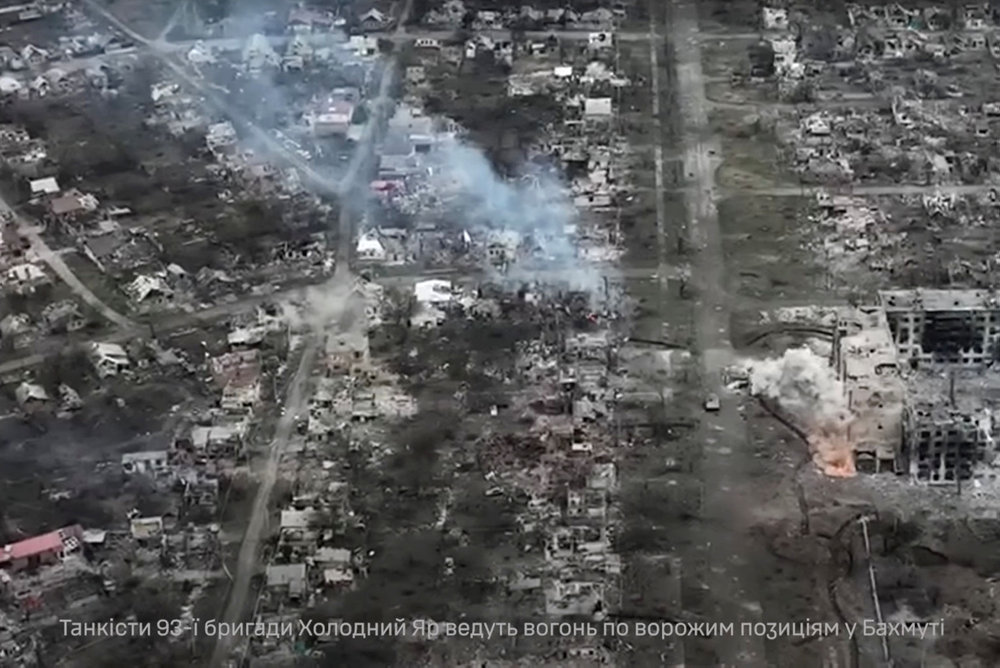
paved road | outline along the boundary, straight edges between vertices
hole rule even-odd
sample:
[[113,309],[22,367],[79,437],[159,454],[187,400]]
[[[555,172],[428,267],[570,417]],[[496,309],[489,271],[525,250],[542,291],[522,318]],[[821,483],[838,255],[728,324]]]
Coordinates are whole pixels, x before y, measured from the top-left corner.
[[[256,294],[188,313],[170,313],[158,315],[153,322],[156,338],[168,343],[172,334],[193,328],[206,327],[247,312],[261,304],[270,303],[304,302],[310,292],[329,284],[329,278],[320,282],[297,285],[266,294]],[[36,366],[71,346],[94,340],[119,343],[150,336],[149,325],[134,324],[99,334],[75,334],[53,335],[33,343],[31,354],[0,363],[0,376]],[[410,267],[381,269],[373,268],[373,281],[386,287],[409,288],[419,281],[434,278],[448,279],[461,286],[472,286],[489,279],[476,269],[417,269]],[[613,280],[651,280],[676,279],[688,274],[686,268],[668,264],[663,259],[657,267],[622,267],[610,263],[592,265],[594,272]],[[534,272],[542,280],[555,282],[568,277],[562,269]],[[754,300],[743,296],[733,296],[733,307],[754,308]],[[805,305],[798,301],[788,300],[778,305],[778,300],[769,299],[765,307]]]
[[35,253],[50,269],[56,275],[69,286],[71,290],[108,320],[120,327],[134,328],[136,324],[130,319],[114,310],[97,297],[71,270],[59,254],[55,253],[47,244],[41,236],[37,227],[18,213],[4,198],[0,195],[0,214],[8,214],[17,226],[19,234],[29,241],[32,249]]
[[[722,370],[734,358],[729,335],[731,302],[726,291],[725,260],[716,204],[715,163],[713,158],[720,150],[709,126],[696,5],[690,0],[669,0],[666,25],[675,56],[675,80],[686,175],[691,175],[686,201],[688,237],[694,251],[691,280],[702,296],[695,309],[695,337],[701,358],[704,391],[722,395]],[[701,554],[685,560],[685,570],[704,585],[711,609],[702,614],[715,621],[754,622],[759,618],[759,564],[749,563],[749,537],[735,511],[740,503],[733,493],[743,485],[754,465],[744,424],[733,402],[724,402],[721,411],[704,414],[698,437],[703,449],[701,461],[702,507],[694,544],[701,546]],[[720,665],[747,668],[767,665],[762,642],[749,636],[716,638],[711,645]]]
[[[368,36],[397,43],[411,42],[417,39],[433,39],[442,42],[453,41],[460,32],[456,30],[408,27],[391,33],[372,33]],[[199,40],[186,40],[168,43],[171,51],[186,51],[198,44],[222,51],[241,50],[246,43],[247,37],[218,37]],[[600,31],[596,30],[529,31],[524,34],[527,39],[542,41],[554,36],[560,39],[578,41],[588,40],[591,33]],[[343,41],[336,33],[323,33],[305,37],[313,44],[329,45]],[[614,31],[615,39],[624,42],[646,41],[649,37],[646,32]],[[511,30],[481,30],[474,33],[494,40],[511,38]],[[289,35],[274,35],[266,37],[273,47],[283,46],[293,37]],[[82,0],[87,3],[93,0]]]

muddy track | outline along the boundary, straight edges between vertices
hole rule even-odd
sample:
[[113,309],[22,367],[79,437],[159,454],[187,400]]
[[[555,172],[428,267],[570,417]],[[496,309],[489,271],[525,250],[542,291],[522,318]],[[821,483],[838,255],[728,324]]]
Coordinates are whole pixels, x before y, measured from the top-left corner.
[[[861,517],[868,514],[867,510],[856,514],[841,524],[830,538],[810,532],[809,507],[800,475],[812,464],[812,457],[809,451],[807,434],[791,422],[770,402],[758,397],[758,404],[779,422],[792,432],[806,447],[801,460],[794,470],[793,477],[798,505],[801,513],[800,525],[802,536],[810,535],[826,544],[830,557],[830,567],[821,570],[824,581],[827,603],[842,626],[851,623],[840,606],[837,596],[837,585],[843,580],[847,579],[853,571],[854,561],[852,551],[843,547],[843,534]],[[850,668],[860,668],[860,649],[856,636],[849,637],[850,658]],[[781,553],[768,543],[768,550],[775,558],[793,563],[798,563]],[[836,567],[842,556],[846,556],[846,567],[838,574]],[[802,645],[820,638],[816,636],[799,641],[796,645]]]

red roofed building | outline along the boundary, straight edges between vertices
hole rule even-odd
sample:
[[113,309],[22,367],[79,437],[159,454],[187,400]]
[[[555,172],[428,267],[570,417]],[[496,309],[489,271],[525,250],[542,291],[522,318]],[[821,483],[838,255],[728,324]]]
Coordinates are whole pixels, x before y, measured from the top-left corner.
[[17,571],[36,567],[41,565],[57,563],[63,559],[65,555],[80,548],[84,529],[79,525],[73,525],[61,529],[3,546],[0,550],[0,567],[12,571]]

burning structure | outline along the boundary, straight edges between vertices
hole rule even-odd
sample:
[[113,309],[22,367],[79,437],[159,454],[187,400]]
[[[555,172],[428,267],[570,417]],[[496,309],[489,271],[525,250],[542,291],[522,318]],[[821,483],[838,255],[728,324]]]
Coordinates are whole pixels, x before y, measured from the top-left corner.
[[932,484],[955,484],[974,478],[994,459],[996,431],[994,415],[1000,405],[1000,375],[993,371],[1000,328],[1000,293],[969,290],[901,290],[880,292],[878,305],[840,310],[837,314],[829,363],[809,348],[790,349],[780,358],[756,362],[751,369],[752,394],[776,402],[783,416],[805,435],[816,463],[830,476],[842,477],[862,473],[896,472]]
[[876,307],[846,310],[838,315],[832,350],[832,365],[845,393],[847,410],[852,417],[847,427],[846,441],[853,450],[854,458],[853,467],[863,472],[897,471],[901,438],[904,390],[897,359],[897,352],[890,333],[884,311]]
[[826,359],[809,348],[787,349],[781,358],[763,361],[754,365],[750,373],[751,392],[756,396],[775,402],[784,418],[807,438],[814,461],[827,474],[836,477],[849,477],[855,474],[854,459],[850,438],[852,419],[843,383],[837,377]]

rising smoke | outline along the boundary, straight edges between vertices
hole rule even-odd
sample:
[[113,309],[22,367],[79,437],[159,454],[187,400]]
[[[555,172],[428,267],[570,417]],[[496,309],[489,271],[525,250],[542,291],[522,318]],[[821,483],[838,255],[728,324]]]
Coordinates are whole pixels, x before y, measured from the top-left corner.
[[453,190],[456,197],[455,202],[463,212],[464,225],[472,227],[480,226],[515,230],[531,238],[541,246],[544,255],[561,258],[575,254],[573,247],[567,242],[565,230],[574,220],[575,212],[563,186],[551,173],[539,170],[529,171],[519,180],[502,180],[481,150],[450,138],[442,142],[435,153],[435,161],[439,168],[434,177],[435,185],[445,190]]
[[756,361],[750,364],[750,394],[774,402],[783,415],[806,435],[814,462],[828,475],[835,477],[849,477],[855,474],[853,445],[850,439],[851,412],[848,406],[843,386],[826,360],[807,347],[786,350],[782,357]]
[[573,205],[569,190],[557,173],[531,163],[525,163],[521,177],[509,179],[501,178],[481,149],[449,137],[439,142],[433,156],[434,168],[429,185],[448,200],[448,206],[459,213],[457,217],[464,229],[472,230],[484,228],[515,231],[532,252],[526,257],[507,265],[504,276],[508,281],[534,283],[543,286],[550,282],[564,285],[571,289],[595,294],[603,283],[599,272],[579,256],[577,244],[571,231],[578,221],[578,213]]
[[[455,212],[463,228],[471,232],[484,228],[515,231],[533,252],[509,264],[498,278],[517,283],[532,283],[542,288],[555,284],[599,296],[607,270],[600,272],[579,256],[576,240],[568,229],[578,221],[570,193],[559,175],[529,163],[520,178],[506,179],[500,176],[482,151],[448,135],[439,135],[427,163],[432,169],[426,187]],[[376,97],[367,103],[372,115],[348,165],[304,166],[289,148],[262,132],[243,133],[242,143],[258,155],[299,169],[304,183],[338,196],[341,206],[356,219],[367,218],[369,225],[379,225],[368,188],[358,187],[358,179],[374,146],[377,133],[391,112],[390,94],[394,63],[365,64],[380,70],[375,78],[381,82]],[[241,109],[248,96],[229,102],[230,116],[272,117],[291,107],[288,90],[274,71],[264,71],[242,86],[252,90],[253,109]],[[248,36],[266,32],[272,18],[253,3],[233,3],[227,19],[227,34]],[[333,45],[336,56],[327,66],[332,70],[345,72],[353,59],[342,46]],[[347,36],[335,35],[332,41],[342,44]]]

